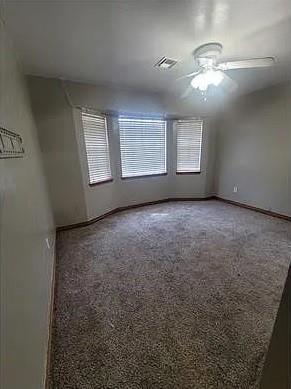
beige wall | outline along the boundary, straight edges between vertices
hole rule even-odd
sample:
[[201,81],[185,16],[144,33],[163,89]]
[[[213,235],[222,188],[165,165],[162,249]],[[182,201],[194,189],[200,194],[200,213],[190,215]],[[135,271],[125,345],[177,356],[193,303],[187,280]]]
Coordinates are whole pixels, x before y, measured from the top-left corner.
[[[54,226],[42,166],[41,158],[36,131],[24,80],[19,69],[10,41],[0,20],[0,125],[21,135],[23,139],[25,151],[25,158],[5,159],[0,159],[0,253],[1,275],[1,379],[0,386],[4,389],[39,389],[44,387],[48,334],[49,312],[51,293],[51,283],[54,255]],[[50,249],[45,242],[47,238]]]
[[[56,148],[59,152],[59,159],[57,165],[46,163],[57,225],[65,225],[91,219],[118,207],[152,201],[172,197],[204,197],[213,194],[212,180],[213,156],[208,150],[213,148],[213,130],[211,120],[206,118],[203,137],[202,170],[201,175],[175,176],[175,131],[172,120],[168,120],[168,176],[137,178],[130,180],[121,180],[118,124],[116,118],[112,117],[108,120],[108,126],[113,182],[92,187],[88,187],[88,175],[80,109],[71,107],[85,107],[103,111],[139,112],[153,114],[169,114],[166,104],[162,97],[156,94],[141,93],[115,88],[105,88],[70,82],[65,82],[65,88],[69,97],[66,102],[64,92],[61,88],[61,82],[57,80],[34,77],[29,77],[29,84],[43,153],[45,160],[51,159],[55,160]],[[58,135],[64,133],[66,137],[66,144],[62,144],[64,156],[61,156],[61,148],[58,148]],[[81,214],[75,213],[76,206],[83,210]],[[54,129],[51,129],[50,116],[51,112]],[[67,182],[63,183],[61,177],[67,176]],[[73,186],[79,186],[73,190],[70,184],[74,180]],[[54,112],[48,105],[55,105]],[[69,163],[65,154],[70,154]],[[72,114],[74,119],[72,123]]]
[[[290,85],[282,85],[262,90],[240,98],[225,111],[218,120],[218,133],[216,171],[216,188],[218,196],[291,216],[291,115],[290,111],[291,101],[291,89]],[[239,190],[234,194],[234,186]]]
[[78,106],[106,111],[110,110],[114,111],[136,113],[164,113],[164,104],[162,96],[155,93],[139,92],[131,89],[114,87],[107,86],[105,87],[66,81],[64,84],[73,106]]
[[50,196],[53,208],[56,225],[67,225],[83,221],[87,218],[85,199],[82,184],[82,178],[77,145],[74,130],[74,123],[72,110],[68,104],[59,80],[34,77],[29,77],[29,89],[33,111],[37,125],[40,143],[46,174],[48,179]]

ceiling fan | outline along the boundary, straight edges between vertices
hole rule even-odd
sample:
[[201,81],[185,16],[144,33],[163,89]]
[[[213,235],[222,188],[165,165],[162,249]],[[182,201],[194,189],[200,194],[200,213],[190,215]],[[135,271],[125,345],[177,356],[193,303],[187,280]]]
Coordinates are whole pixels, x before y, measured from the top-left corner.
[[269,67],[274,65],[275,61],[273,57],[255,58],[250,59],[220,62],[218,57],[221,55],[223,46],[219,43],[213,42],[204,44],[198,47],[193,53],[195,63],[198,68],[198,70],[177,79],[178,80],[188,78],[192,78],[188,87],[185,92],[181,97],[184,98],[188,96],[193,89],[198,89],[202,94],[206,94],[208,87],[212,85],[215,86],[222,84],[223,88],[230,92],[234,92],[237,89],[238,85],[231,77],[226,74],[226,71],[230,70],[254,68],[265,67]]

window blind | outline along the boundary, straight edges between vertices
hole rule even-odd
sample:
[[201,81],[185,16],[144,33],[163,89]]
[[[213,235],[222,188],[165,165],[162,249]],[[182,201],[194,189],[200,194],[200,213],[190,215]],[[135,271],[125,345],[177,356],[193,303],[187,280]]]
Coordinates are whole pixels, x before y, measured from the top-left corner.
[[153,175],[164,174],[166,173],[166,124],[165,120],[152,118],[140,118],[120,116],[119,121],[120,145],[121,156],[122,178]]
[[88,166],[89,176],[89,183],[93,184],[108,180],[112,178],[111,173],[108,139],[106,119],[105,117],[89,113],[82,111],[82,118],[86,150]]
[[176,124],[177,138],[177,173],[183,173],[200,172],[201,153],[202,143],[203,121],[199,119],[193,118],[194,119],[182,120],[178,120]]

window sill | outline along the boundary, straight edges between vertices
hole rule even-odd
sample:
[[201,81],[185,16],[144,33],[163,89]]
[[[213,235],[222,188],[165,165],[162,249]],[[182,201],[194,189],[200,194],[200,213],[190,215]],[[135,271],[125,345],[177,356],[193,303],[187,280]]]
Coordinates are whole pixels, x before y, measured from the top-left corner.
[[113,180],[113,178],[109,178],[111,179],[108,179],[94,183],[89,184],[89,187],[92,187],[107,183],[112,182]]
[[176,172],[176,175],[197,175],[201,174],[201,171],[197,171],[199,172]]
[[169,173],[165,172],[167,173],[162,173],[147,175],[134,176],[128,177],[121,177],[122,180],[129,180],[143,178],[149,178],[154,177],[165,176]]

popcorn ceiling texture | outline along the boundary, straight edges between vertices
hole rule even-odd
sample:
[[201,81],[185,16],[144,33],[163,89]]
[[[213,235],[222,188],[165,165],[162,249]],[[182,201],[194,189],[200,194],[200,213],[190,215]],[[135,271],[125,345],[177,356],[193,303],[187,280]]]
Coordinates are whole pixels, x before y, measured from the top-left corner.
[[58,233],[58,252],[56,276],[57,285],[55,302],[50,387],[54,389],[66,388],[163,389],[250,389],[257,388],[291,257],[291,223],[217,201],[177,202],[144,207],[116,214],[87,227]]

